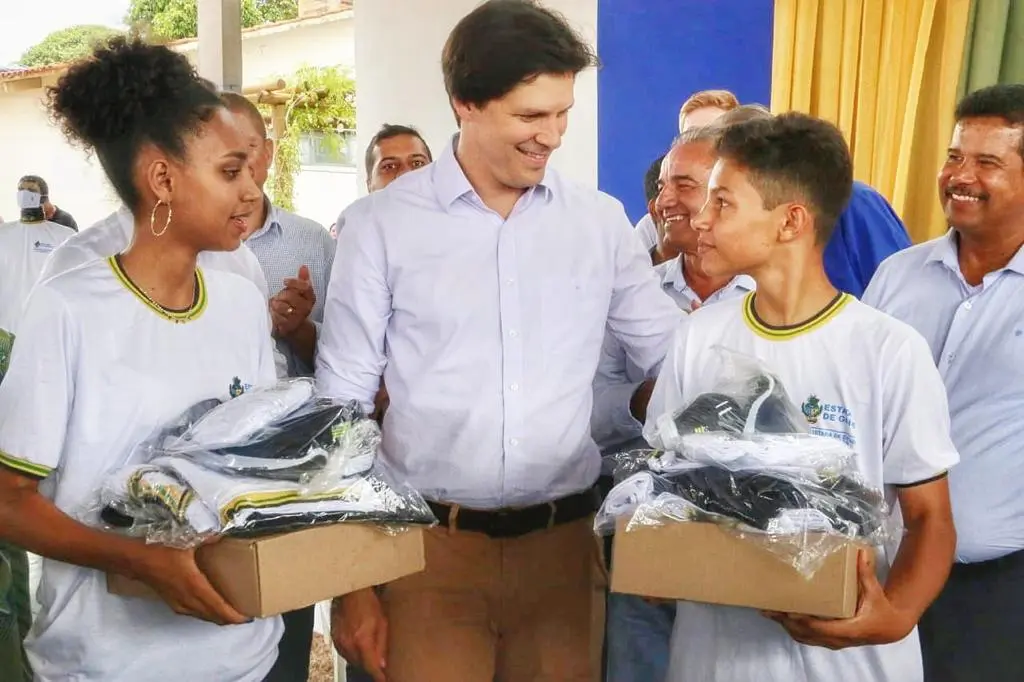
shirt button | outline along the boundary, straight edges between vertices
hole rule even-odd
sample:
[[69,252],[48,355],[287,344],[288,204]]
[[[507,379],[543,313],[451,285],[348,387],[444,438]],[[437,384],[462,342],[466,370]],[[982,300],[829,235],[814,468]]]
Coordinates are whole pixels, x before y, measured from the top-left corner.
[[971,310],[972,308],[972,303],[971,301],[967,301],[964,305],[964,306],[967,310]]
[[509,332],[509,336],[513,338],[518,338],[519,334],[517,330],[512,330]]
[[511,438],[508,443],[512,446],[514,446],[518,445],[519,440],[515,438]]
[[519,385],[516,383],[514,383],[509,386],[510,390],[514,392],[519,390]]
[[955,359],[956,355],[955,353],[949,353],[947,356],[947,362],[951,362]]
[[510,278],[506,280],[506,283],[509,285],[514,285],[516,280],[514,278]]

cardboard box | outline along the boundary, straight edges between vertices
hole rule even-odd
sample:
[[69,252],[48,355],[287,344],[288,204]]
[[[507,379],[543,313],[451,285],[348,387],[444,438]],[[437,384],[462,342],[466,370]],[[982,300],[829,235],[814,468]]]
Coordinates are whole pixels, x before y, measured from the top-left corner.
[[[424,570],[425,564],[422,528],[414,528],[396,535],[388,535],[372,525],[352,524],[336,524],[252,539],[226,538],[197,552],[197,562],[212,584],[236,610],[249,617],[265,617],[297,609],[371,586],[385,583]],[[147,585],[119,575],[107,574],[108,592],[124,596],[159,599]]]
[[658,598],[748,607],[766,610],[845,619],[854,615],[858,597],[857,554],[865,545],[830,536],[821,539],[837,547],[809,580],[764,546],[746,538],[742,539],[713,523],[685,522],[625,531],[626,523],[624,519],[619,524],[614,538],[611,583],[611,591]]

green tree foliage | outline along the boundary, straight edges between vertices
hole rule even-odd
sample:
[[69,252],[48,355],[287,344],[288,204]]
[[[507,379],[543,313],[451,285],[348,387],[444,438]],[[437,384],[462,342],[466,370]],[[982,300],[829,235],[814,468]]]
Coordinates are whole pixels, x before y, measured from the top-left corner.
[[52,32],[37,44],[27,50],[19,60],[21,65],[28,67],[34,67],[69,62],[85,56],[91,52],[96,43],[102,41],[120,32],[115,29],[103,26],[91,25],[78,25]]
[[[300,163],[298,141],[302,133],[313,132],[329,132],[355,128],[355,83],[347,71],[338,67],[303,67],[290,78],[286,79],[288,87],[293,93],[290,102],[285,107],[285,135],[277,141],[273,168],[270,180],[269,193],[274,204],[288,210],[294,210],[294,177],[300,170]],[[340,144],[340,138],[327,136],[328,143]],[[269,115],[269,107],[261,107]]]
[[[196,37],[198,30],[198,0],[132,0],[124,21],[135,30],[156,38],[171,40]],[[298,14],[298,0],[241,0],[242,28],[296,18]]]

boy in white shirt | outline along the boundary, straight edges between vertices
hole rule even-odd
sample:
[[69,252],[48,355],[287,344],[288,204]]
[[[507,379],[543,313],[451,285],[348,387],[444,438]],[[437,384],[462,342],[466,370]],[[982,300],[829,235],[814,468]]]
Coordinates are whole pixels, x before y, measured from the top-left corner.
[[711,174],[708,203],[693,226],[701,232],[700,257],[706,274],[744,273],[756,280],[756,293],[698,310],[683,321],[654,389],[645,434],[650,440],[657,417],[715,388],[723,368],[720,354],[710,350],[716,344],[758,358],[780,377],[793,400],[801,402],[812,433],[840,439],[856,450],[858,470],[869,484],[884,489],[891,504],[898,503],[906,530],[897,552],[863,553],[859,561],[860,601],[856,616],[845,620],[824,620],[800,615],[759,613],[750,609],[684,602],[678,604],[668,682],[916,682],[923,678],[916,624],[949,575],[955,541],[945,473],[959,458],[950,440],[947,399],[926,343],[912,328],[860,303],[831,286],[822,263],[822,249],[852,190],[850,154],[840,132],[827,122],[793,113],[729,127],[718,144],[719,159]]

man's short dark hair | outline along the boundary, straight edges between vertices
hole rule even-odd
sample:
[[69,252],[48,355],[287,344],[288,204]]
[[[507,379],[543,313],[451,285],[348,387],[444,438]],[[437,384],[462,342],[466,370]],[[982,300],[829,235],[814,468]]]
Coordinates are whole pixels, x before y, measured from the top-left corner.
[[25,175],[19,179],[19,186],[24,183],[31,183],[37,186],[44,201],[48,200],[49,196],[49,190],[48,185],[44,179],[37,175]]
[[385,123],[370,140],[365,152],[365,159],[366,173],[368,178],[372,175],[374,160],[374,153],[378,145],[384,141],[396,137],[406,135],[419,139],[425,149],[428,160],[433,162],[432,153],[428,145],[420,133],[416,128],[410,126]]
[[[955,120],[959,122],[968,118],[994,117],[1003,119],[1008,125],[1024,130],[1024,84],[999,84],[977,90],[965,96],[958,105],[955,111]],[[1022,136],[1019,152],[1024,159],[1024,134]]]
[[644,178],[644,188],[646,201],[649,202],[655,199],[658,195],[660,191],[659,184],[661,167],[666,155],[662,155],[652,163],[646,172]]
[[719,156],[737,164],[749,174],[750,180],[761,196],[766,209],[772,209],[787,201],[802,200],[808,204],[814,217],[816,237],[819,244],[826,243],[851,196],[853,180],[852,164],[849,149],[840,131],[829,122],[800,113],[792,112],[767,119],[753,120],[729,126],[722,134],[717,146]]
[[220,93],[220,97],[227,109],[233,113],[245,115],[250,119],[257,132],[261,134],[263,138],[267,138],[267,132],[266,123],[263,116],[256,104],[242,94],[230,91],[225,91]]
[[521,83],[543,74],[577,74],[586,68],[597,64],[596,52],[569,25],[561,15],[530,0],[488,0],[460,20],[449,36],[442,52],[442,67],[447,94],[454,100],[479,106],[504,96]]

